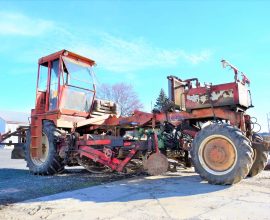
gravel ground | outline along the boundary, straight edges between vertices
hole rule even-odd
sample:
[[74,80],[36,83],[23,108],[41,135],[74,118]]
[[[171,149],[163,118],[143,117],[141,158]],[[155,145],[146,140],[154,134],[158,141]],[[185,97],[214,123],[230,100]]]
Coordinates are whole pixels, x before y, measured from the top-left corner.
[[78,189],[96,185],[123,179],[126,178],[131,177],[134,175],[120,174],[115,173],[99,174],[94,174],[90,173],[86,170],[81,167],[77,167],[67,168],[64,173],[52,176],[39,176],[30,174],[24,160],[10,160],[11,150],[9,149],[0,149],[0,207],[10,204],[47,195],[55,194],[56,193]]

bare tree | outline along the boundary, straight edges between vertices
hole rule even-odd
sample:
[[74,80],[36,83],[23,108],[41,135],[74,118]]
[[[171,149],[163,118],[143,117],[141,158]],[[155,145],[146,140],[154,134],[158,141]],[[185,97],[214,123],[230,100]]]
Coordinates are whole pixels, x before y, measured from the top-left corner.
[[102,84],[98,89],[97,96],[102,99],[109,100],[113,101],[119,105],[121,110],[121,116],[126,116],[131,114],[134,110],[138,110],[142,108],[143,108],[143,104],[140,101],[137,94],[134,90],[133,86],[129,84],[123,83],[117,83],[112,85],[108,84]]

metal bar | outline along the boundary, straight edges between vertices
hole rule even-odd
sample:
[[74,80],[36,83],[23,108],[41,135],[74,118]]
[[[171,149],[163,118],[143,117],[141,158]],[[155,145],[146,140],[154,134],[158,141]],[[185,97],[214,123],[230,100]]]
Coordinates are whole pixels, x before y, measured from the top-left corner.
[[61,60],[59,56],[59,60],[58,58],[59,61],[58,66],[58,86],[57,91],[58,89],[57,96],[57,109],[59,109],[60,101],[60,80],[61,76],[60,78],[61,74],[61,66],[62,58]]
[[2,142],[9,138],[13,136],[21,136],[18,134],[22,131],[19,130],[17,130],[13,132],[9,131],[8,132],[1,135],[0,136],[0,142]]
[[154,140],[155,148],[155,152],[157,153],[161,152],[159,151],[158,142],[158,138],[156,133],[154,133]]
[[85,90],[92,92],[96,92],[93,90],[92,90],[80,87],[68,84],[66,85],[68,86],[80,89]]
[[91,159],[96,162],[98,162],[102,164],[110,167],[111,169],[116,170],[118,165],[122,162],[116,158],[110,158],[106,157],[106,155],[98,150],[92,148],[88,146],[80,146],[79,149],[80,156],[85,156]]
[[36,100],[35,104],[37,107],[37,99],[38,101],[37,97],[39,84],[40,74],[40,65],[38,65],[38,73],[36,85]]
[[50,92],[50,88],[51,74],[51,62],[52,61],[48,62],[48,68],[47,83],[46,98],[45,111],[46,113],[49,109],[49,103],[50,99],[49,101]]
[[0,143],[0,145],[6,145],[10,146],[11,145],[16,146],[20,146],[24,143],[16,143],[10,142],[12,143]]
[[91,140],[83,141],[83,140],[78,143],[80,145],[91,145],[89,146],[94,145],[109,145],[111,144],[111,140],[107,139],[108,140],[104,139],[106,140]]
[[135,149],[132,149],[125,159],[119,164],[116,170],[119,172],[123,171],[124,168],[129,162],[137,152],[139,148],[139,146],[136,146]]

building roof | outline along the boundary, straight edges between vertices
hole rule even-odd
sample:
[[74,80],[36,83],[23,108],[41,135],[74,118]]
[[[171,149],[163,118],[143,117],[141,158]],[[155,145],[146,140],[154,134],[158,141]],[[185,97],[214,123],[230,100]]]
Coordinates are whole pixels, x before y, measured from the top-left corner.
[[2,118],[6,123],[10,123],[19,124],[17,123],[29,124],[29,120],[28,119],[30,116],[30,112],[28,113],[24,112],[8,111],[4,110],[0,110],[0,118]]

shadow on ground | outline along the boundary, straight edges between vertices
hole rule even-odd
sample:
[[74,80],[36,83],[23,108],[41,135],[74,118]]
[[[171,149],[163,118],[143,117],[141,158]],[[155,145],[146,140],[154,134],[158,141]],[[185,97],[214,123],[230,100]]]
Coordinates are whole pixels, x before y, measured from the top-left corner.
[[64,171],[64,173],[51,176],[40,176],[31,174],[28,170],[18,169],[2,168],[0,171],[0,205],[5,205],[31,199],[62,192],[67,191],[74,190],[87,187],[92,186],[123,179],[130,177],[133,175],[126,175],[113,173],[97,174],[92,174],[84,169],[68,169]]
[[[198,175],[194,173],[187,176],[184,173],[183,177],[180,172],[176,174],[170,174],[163,176],[159,178],[153,177],[146,177],[134,178],[122,181],[113,182],[105,185],[90,187],[85,189],[53,195],[46,197],[41,198],[34,200],[38,202],[41,201],[43,202],[70,199],[81,201],[93,202],[97,203],[116,202],[124,202],[141,200],[152,199],[156,199],[174,197],[185,196],[189,196],[201,194],[205,194],[218,191],[223,190],[230,186],[211,185],[201,179]],[[32,201],[24,201],[27,202],[34,202]]]

